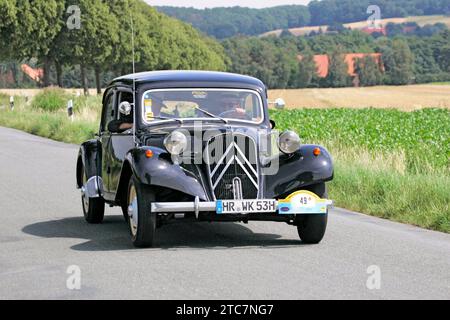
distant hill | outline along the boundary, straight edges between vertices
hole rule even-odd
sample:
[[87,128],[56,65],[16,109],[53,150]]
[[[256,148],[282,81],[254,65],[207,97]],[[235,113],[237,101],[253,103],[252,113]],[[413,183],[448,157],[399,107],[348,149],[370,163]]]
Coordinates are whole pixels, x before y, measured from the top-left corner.
[[223,39],[237,35],[258,35],[265,32],[277,29],[291,28],[305,26],[310,23],[310,16],[308,8],[305,6],[291,5],[293,6],[281,6],[263,9],[254,9],[238,7],[226,8],[217,8],[201,10],[192,8],[168,7],[157,7],[157,10],[165,14],[189,23],[203,32],[219,39]]
[[203,10],[191,8],[169,7],[165,6],[156,8],[161,12],[189,23],[206,34],[222,39],[238,35],[259,35],[273,30],[299,28],[309,26],[324,26],[328,25],[350,23],[367,20],[370,15],[366,12],[370,5],[376,5],[380,7],[382,18],[399,18],[413,16],[450,15],[450,0],[330,0],[324,0],[320,1],[314,0],[306,6],[298,5],[282,6],[260,9],[254,9],[238,7],[205,9]]
[[[436,15],[431,16],[415,16],[400,18],[393,18],[381,19],[380,23],[382,27],[386,27],[389,23],[402,24],[411,23],[415,23],[422,27],[426,25],[433,25],[438,23],[442,23],[450,27],[450,16]],[[287,29],[291,34],[296,36],[300,36],[307,35],[313,32],[320,32],[321,29],[323,33],[328,29],[329,25],[323,25],[319,26],[311,26],[296,28]],[[362,21],[350,23],[342,25],[346,28],[349,28],[353,30],[361,30],[366,29],[368,25],[366,20]],[[278,29],[264,33],[260,36],[280,36],[286,29]]]

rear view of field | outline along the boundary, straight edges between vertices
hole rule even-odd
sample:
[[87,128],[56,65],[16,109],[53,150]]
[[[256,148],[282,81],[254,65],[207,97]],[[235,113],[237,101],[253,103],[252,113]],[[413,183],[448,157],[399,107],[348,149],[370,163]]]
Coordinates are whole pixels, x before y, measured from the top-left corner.
[[270,99],[283,98],[286,102],[288,109],[299,108],[393,108],[404,111],[410,111],[425,108],[443,108],[450,109],[450,83],[448,84],[434,84],[402,86],[385,86],[357,88],[305,89],[279,90],[271,90],[269,93]]

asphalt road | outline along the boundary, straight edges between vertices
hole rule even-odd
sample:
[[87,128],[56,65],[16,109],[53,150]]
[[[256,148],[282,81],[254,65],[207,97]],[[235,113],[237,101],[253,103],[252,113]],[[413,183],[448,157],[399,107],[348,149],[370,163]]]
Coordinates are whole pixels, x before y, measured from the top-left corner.
[[[322,298],[341,299],[450,299],[450,235],[425,230],[338,209],[331,211],[328,232],[323,242],[317,246],[302,245],[294,228],[285,224],[270,223],[230,224],[181,224],[164,227],[158,233],[159,248],[142,250],[134,249],[129,241],[128,230],[119,210],[108,208],[105,223],[101,225],[88,225],[83,221],[79,193],[75,188],[75,165],[77,146],[54,142],[10,129],[0,128],[0,299],[109,299],[318,299]],[[67,267],[77,265],[81,272],[81,290],[68,290],[66,283],[68,278]],[[379,266],[381,285],[380,289],[367,289],[368,267]]]

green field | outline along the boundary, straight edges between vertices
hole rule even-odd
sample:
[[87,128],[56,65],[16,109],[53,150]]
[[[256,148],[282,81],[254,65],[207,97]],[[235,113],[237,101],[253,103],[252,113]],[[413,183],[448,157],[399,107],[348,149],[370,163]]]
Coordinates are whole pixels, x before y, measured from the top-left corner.
[[299,110],[272,111],[272,117],[277,123],[280,130],[288,128],[295,129],[302,137],[305,143],[319,143],[325,145],[333,155],[336,166],[335,180],[330,184],[330,196],[338,206],[397,221],[416,225],[445,232],[450,232],[450,110],[440,109],[425,109],[413,112],[405,112],[389,109],[301,109]]
[[[404,112],[392,109],[297,109],[279,111],[271,110],[271,117],[276,121],[278,130],[292,129],[299,133],[305,143],[316,143],[325,145],[333,155],[336,167],[335,179],[330,185],[330,198],[335,200],[337,206],[401,222],[450,233],[450,109],[425,109],[413,112]],[[64,104],[56,111],[53,104],[61,104],[56,96],[49,94],[45,97],[38,97],[27,103],[23,98],[16,98],[17,106],[13,113],[8,108],[8,97],[0,94],[0,125],[19,129],[38,135],[61,141],[77,144],[93,137],[98,128],[101,97],[72,97],[75,102],[75,119],[72,123],[67,117]]]

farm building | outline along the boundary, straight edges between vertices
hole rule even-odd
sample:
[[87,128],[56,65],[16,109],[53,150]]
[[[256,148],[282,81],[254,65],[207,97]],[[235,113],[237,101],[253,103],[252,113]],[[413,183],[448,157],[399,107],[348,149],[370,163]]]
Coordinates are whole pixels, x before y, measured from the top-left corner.
[[[380,70],[384,72],[384,66],[382,60],[382,53],[369,53],[371,54],[363,53],[349,53],[344,55],[344,60],[348,67],[348,74],[353,80],[354,86],[359,86],[358,76],[356,72],[356,63],[358,59],[364,58],[368,56],[371,56],[379,66]],[[329,72],[329,68],[330,60],[328,55],[314,55],[314,61],[316,65],[317,72],[317,76],[321,78],[326,78]],[[298,59],[301,61],[303,57],[299,54]]]
[[43,69],[39,68],[33,68],[26,64],[22,64],[20,65],[12,62],[10,63],[0,64],[0,86],[7,88],[14,87],[18,82],[22,82],[27,81],[30,83],[41,83],[43,76]]

